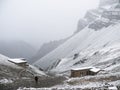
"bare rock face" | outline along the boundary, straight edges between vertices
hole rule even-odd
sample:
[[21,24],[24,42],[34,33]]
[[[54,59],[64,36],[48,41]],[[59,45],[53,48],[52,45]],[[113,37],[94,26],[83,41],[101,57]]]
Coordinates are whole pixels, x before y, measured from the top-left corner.
[[100,0],[100,6],[110,5],[116,3],[120,1],[118,0]]
[[83,29],[88,25],[88,23],[85,19],[81,19],[78,21],[77,30],[73,33],[75,34],[82,30]]

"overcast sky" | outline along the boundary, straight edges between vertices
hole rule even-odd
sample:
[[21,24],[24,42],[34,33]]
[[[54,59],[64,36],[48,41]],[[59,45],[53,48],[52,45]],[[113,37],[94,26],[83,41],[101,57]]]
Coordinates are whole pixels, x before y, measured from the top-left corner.
[[95,8],[98,6],[99,0],[0,0],[0,39],[3,40],[12,40],[14,39],[19,40],[23,40],[32,44],[37,47],[39,47],[43,42],[47,42],[51,40],[56,40],[70,36],[76,29],[78,20],[83,17],[85,13],[88,9]]

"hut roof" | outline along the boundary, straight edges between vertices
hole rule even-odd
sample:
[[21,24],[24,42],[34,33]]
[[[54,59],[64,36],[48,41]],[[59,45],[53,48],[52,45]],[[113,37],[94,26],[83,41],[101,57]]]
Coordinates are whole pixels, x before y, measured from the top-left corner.
[[16,58],[14,59],[8,59],[8,61],[18,64],[21,63],[27,63],[27,60],[26,62],[24,58]]
[[112,86],[108,87],[109,90],[117,90],[117,87],[115,86],[110,87]]
[[99,72],[100,70],[101,69],[97,68],[94,67],[90,69],[90,71],[95,72]]
[[70,69],[73,70],[77,71],[78,70],[82,70],[91,69],[93,67],[83,67],[81,68],[74,68]]
[[101,69],[94,67],[84,67],[82,68],[72,68],[71,70],[77,71],[80,70],[89,70],[93,72],[97,72],[101,70]]

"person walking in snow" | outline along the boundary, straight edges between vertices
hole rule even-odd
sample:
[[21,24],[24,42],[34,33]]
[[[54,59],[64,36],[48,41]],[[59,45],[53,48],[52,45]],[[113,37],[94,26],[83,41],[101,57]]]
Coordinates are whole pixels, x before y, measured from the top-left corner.
[[38,84],[38,77],[36,75],[35,78],[34,77],[36,84]]

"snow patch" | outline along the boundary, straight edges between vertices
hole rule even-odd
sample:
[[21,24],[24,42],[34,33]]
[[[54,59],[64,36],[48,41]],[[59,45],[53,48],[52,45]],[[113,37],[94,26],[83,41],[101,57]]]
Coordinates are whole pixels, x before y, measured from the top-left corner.
[[1,84],[13,83],[14,82],[10,79],[1,79],[0,81],[0,85]]

